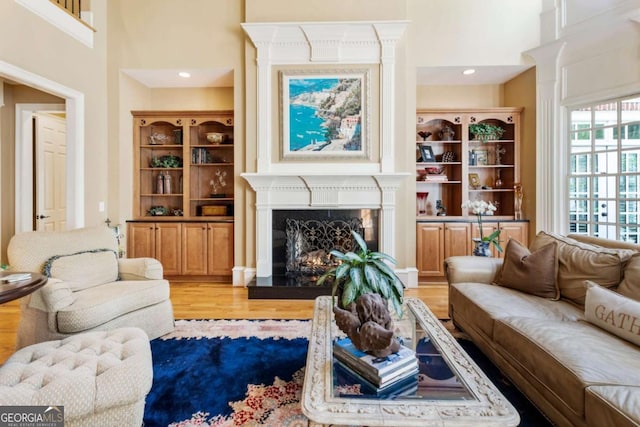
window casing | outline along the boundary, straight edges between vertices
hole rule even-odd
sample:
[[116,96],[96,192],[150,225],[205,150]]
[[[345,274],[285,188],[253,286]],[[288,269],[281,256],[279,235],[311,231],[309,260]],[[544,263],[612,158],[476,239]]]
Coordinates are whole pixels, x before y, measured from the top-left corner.
[[569,109],[569,165],[568,172],[569,216],[568,220],[570,232],[636,243],[640,243],[640,235],[638,222],[640,209],[639,169],[640,145],[640,94],[630,97],[582,106]]

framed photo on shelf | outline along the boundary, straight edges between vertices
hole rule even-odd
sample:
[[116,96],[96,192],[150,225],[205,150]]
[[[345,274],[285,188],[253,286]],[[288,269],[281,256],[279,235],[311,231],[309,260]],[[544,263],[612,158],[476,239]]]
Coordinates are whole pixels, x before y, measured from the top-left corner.
[[280,122],[281,160],[328,159],[369,159],[370,154],[369,117],[369,69],[306,70],[285,70],[280,72]]
[[469,173],[469,184],[472,189],[476,189],[480,188],[481,185],[479,175],[476,173]]
[[421,144],[420,149],[422,160],[422,162],[435,162],[435,157],[431,146],[427,145],[422,145]]
[[475,150],[476,158],[476,164],[481,166],[485,166],[489,164],[488,150],[484,149],[478,149],[480,150]]

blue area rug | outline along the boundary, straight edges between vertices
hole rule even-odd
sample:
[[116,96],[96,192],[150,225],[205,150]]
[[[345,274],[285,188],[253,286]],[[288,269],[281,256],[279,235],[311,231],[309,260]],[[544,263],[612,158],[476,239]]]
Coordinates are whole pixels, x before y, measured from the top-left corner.
[[[175,427],[208,426],[213,427],[254,426],[295,427],[308,426],[308,421],[301,412],[299,402],[302,386],[308,341],[311,325],[310,321],[267,320],[261,321],[238,320],[181,320],[176,322],[176,331],[151,342],[154,377],[152,388],[147,397],[144,419],[144,427],[168,426]],[[458,339],[462,346],[520,413],[522,426],[552,426],[537,410],[469,340]]]
[[[279,425],[283,417],[294,420],[302,417],[306,426],[306,418],[301,415],[298,403],[302,384],[301,368],[305,365],[310,321],[253,321],[241,320],[235,321],[214,320],[210,321],[177,321],[175,332],[151,341],[154,379],[145,407],[144,427],[175,425],[185,427],[193,425],[218,426],[249,425],[256,421],[260,423],[255,425]],[[250,414],[245,414],[247,402],[242,400],[251,396],[250,405],[264,398],[265,393],[278,394],[273,408],[253,408]],[[274,401],[269,401],[269,405],[274,405]],[[266,385],[261,388],[254,385]],[[234,408],[231,402],[237,402]]]

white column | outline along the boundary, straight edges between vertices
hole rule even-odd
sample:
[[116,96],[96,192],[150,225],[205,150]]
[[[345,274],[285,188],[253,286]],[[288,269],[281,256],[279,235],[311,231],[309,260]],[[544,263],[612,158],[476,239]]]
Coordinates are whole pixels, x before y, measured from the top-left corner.
[[250,37],[257,51],[256,61],[257,67],[257,92],[256,96],[257,108],[256,132],[257,138],[257,171],[260,173],[267,173],[270,171],[271,159],[271,130],[272,114],[271,101],[272,97],[271,84],[272,67],[271,54],[271,49],[273,41],[277,33],[277,27],[274,25],[250,25],[242,24],[243,28]]
[[396,23],[392,25],[381,23],[374,23],[374,27],[379,40],[380,46],[380,114],[385,119],[380,121],[380,137],[381,145],[380,149],[381,163],[381,172],[393,172],[395,168],[394,133],[395,131],[395,101],[396,97],[395,92],[395,50],[397,43],[405,31],[406,25]]
[[568,210],[567,197],[567,183],[564,179],[567,168],[567,155],[568,147],[561,143],[564,139],[562,134],[564,118],[560,104],[560,81],[559,59],[565,42],[553,42],[526,52],[536,61],[537,92],[536,105],[537,112],[536,135],[536,232],[542,230],[551,230],[562,233],[566,232]]

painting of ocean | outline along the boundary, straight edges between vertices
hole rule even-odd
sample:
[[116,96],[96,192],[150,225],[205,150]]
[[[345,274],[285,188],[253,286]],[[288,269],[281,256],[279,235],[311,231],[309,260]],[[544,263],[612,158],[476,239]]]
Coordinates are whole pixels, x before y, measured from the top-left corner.
[[296,101],[304,97],[305,94],[312,94],[318,92],[322,92],[335,87],[340,81],[336,78],[306,78],[302,79],[293,79],[289,80],[289,151],[296,151],[310,144],[321,143],[325,141],[326,130],[323,125],[324,120],[317,115],[318,106],[311,103],[301,103]]

